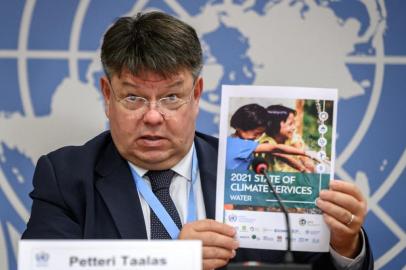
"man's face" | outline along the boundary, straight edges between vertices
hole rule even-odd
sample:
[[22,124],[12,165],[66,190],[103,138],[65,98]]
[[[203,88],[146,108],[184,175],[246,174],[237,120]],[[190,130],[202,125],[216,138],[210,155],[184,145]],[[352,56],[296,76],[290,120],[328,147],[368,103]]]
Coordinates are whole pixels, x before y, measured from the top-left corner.
[[[193,142],[195,129],[195,121],[198,114],[200,98],[203,86],[203,80],[199,76],[194,83],[191,72],[184,70],[169,78],[165,78],[152,72],[147,72],[136,76],[124,69],[120,75],[113,75],[110,83],[107,77],[101,78],[101,85],[106,106],[106,114],[110,123],[110,128],[114,143],[123,157],[136,165],[149,170],[161,170],[170,168],[180,161],[188,152]],[[162,98],[175,96],[187,101],[176,110],[171,112],[170,116],[161,114],[160,110],[155,102]],[[129,110],[123,103],[118,101],[124,99],[131,100],[135,97],[142,97],[151,102],[145,110]]]

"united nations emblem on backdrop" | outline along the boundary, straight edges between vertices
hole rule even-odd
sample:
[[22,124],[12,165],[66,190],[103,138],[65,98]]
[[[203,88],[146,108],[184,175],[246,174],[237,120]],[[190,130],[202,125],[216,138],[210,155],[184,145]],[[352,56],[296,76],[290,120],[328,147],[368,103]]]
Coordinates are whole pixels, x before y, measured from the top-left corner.
[[[205,66],[203,73],[205,85],[198,125],[198,130],[217,135],[221,84],[289,85],[338,88],[340,95],[338,110],[337,177],[356,182],[369,199],[369,212],[365,226],[370,236],[378,269],[400,269],[406,265],[406,218],[397,206],[406,203],[402,193],[406,188],[404,171],[406,162],[404,121],[406,93],[399,88],[406,84],[406,47],[404,23],[406,4],[402,1],[310,1],[174,1],[86,1],[28,1],[24,3],[10,0],[0,5],[0,32],[4,37],[0,41],[0,269],[16,269],[17,242],[24,228],[29,215],[30,201],[27,195],[32,188],[31,180],[35,164],[40,155],[66,144],[81,144],[107,127],[102,100],[99,91],[98,79],[102,72],[98,52],[102,34],[116,17],[135,14],[141,10],[158,9],[171,13],[196,27],[204,46]],[[44,263],[46,255],[37,257]]]

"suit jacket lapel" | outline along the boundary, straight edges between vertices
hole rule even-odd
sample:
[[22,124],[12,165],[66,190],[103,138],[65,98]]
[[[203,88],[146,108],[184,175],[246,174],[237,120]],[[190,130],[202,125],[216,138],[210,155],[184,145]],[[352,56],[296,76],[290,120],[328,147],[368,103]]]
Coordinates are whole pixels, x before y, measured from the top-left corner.
[[206,214],[207,218],[211,219],[215,219],[215,212],[216,190],[217,164],[217,148],[210,144],[200,137],[196,135],[195,140],[196,152],[198,159],[199,166],[199,170],[203,194],[205,205]]
[[119,232],[122,238],[127,239],[147,239],[147,235],[145,225],[143,214],[137,190],[127,162],[120,156],[112,141],[111,141],[102,155],[96,167],[96,172],[100,177],[96,182],[96,187],[107,206],[111,214]]

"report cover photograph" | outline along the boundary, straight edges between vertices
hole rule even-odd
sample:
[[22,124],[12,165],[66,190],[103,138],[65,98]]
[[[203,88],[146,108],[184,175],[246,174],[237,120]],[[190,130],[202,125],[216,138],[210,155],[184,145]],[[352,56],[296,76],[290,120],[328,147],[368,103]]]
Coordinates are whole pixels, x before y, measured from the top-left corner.
[[232,86],[223,86],[220,120],[220,147],[219,152],[216,217],[220,221],[234,226],[238,232],[238,237],[243,247],[274,249],[284,249],[286,245],[286,227],[280,207],[264,175],[257,170],[261,168],[266,173],[289,213],[292,226],[292,250],[328,251],[328,228],[323,221],[321,212],[316,205],[320,190],[328,188],[329,182],[333,177],[334,161],[335,123],[337,91],[332,89],[288,87]]

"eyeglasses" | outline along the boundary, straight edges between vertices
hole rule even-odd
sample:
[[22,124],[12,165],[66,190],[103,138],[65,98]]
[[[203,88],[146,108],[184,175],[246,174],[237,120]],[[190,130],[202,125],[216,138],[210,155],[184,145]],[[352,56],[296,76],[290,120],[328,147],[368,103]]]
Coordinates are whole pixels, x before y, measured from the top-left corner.
[[196,80],[195,80],[189,95],[187,98],[183,99],[174,94],[166,97],[161,98],[154,102],[142,97],[130,94],[125,97],[121,98],[117,97],[116,93],[112,86],[109,80],[109,85],[112,91],[114,97],[116,101],[120,103],[128,110],[132,111],[141,117],[150,109],[150,105],[154,104],[157,111],[166,119],[167,119],[175,115],[178,109],[185,104],[191,101],[194,91],[196,84]]

